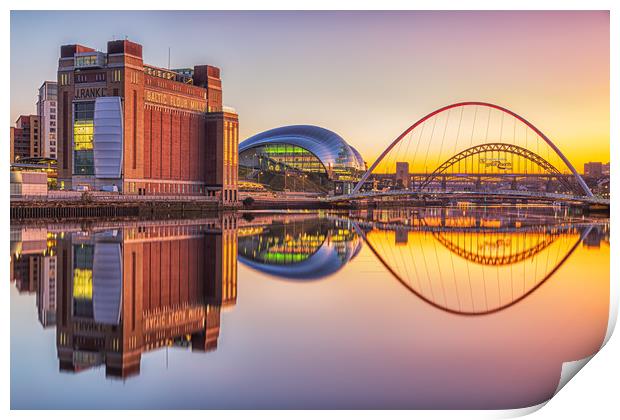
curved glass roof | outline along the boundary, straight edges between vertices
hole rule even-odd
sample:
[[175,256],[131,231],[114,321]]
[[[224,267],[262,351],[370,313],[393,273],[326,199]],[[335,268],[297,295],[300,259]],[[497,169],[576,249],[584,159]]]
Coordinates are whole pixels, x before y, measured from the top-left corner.
[[309,125],[292,125],[271,129],[255,135],[245,140],[239,144],[239,153],[252,148],[270,144],[289,144],[304,148],[314,154],[323,164],[327,169],[347,169],[352,168],[356,170],[365,171],[365,166],[363,160],[357,151],[347,144],[345,140],[337,134],[331,131],[321,127]]

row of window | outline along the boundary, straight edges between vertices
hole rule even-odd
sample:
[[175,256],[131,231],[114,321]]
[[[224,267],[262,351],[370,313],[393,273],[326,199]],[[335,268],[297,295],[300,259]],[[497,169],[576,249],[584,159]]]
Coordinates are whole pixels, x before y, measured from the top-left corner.
[[145,188],[138,187],[138,184],[134,182],[129,182],[127,186],[127,192],[131,193],[148,194],[205,194],[205,188],[203,185],[191,184],[163,183],[147,183]]
[[60,76],[60,85],[68,85],[70,84],[70,80],[69,73],[61,73]]

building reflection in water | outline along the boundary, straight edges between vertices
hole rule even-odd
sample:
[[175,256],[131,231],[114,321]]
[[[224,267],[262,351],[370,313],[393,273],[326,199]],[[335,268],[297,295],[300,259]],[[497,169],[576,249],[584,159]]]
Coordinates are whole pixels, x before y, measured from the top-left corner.
[[[494,335],[468,321],[470,316],[495,314],[527,300],[529,296],[541,292],[533,308],[541,313],[562,300],[539,287],[551,281],[561,293],[575,290],[574,282],[556,283],[567,278],[553,274],[571,258],[576,247],[594,248],[609,245],[609,225],[572,217],[561,209],[478,208],[460,207],[445,209],[428,208],[360,211],[345,215],[323,213],[224,215],[212,219],[99,223],[87,227],[63,224],[46,227],[11,227],[11,278],[20,293],[35,293],[40,323],[44,326],[56,326],[56,342],[60,371],[78,372],[97,366],[105,366],[106,376],[125,378],[139,373],[142,353],[169,346],[186,347],[202,353],[217,348],[222,309],[237,304],[237,261],[274,278],[298,281],[329,279],[367,247],[372,261],[354,261],[358,266],[353,275],[360,276],[363,264],[382,264],[393,276],[381,276],[380,282],[400,282],[399,292],[411,293],[412,300],[400,300],[403,313],[415,307],[415,318],[434,320],[438,331],[467,330],[487,339],[487,345],[494,344]],[[521,306],[521,310],[511,312],[513,326],[524,324],[519,336],[527,346],[542,345],[529,321],[531,307]],[[486,327],[501,330],[501,316],[475,318]],[[450,336],[458,345],[467,345],[467,337]],[[374,293],[384,297],[391,288],[376,289]],[[551,317],[540,329],[557,325]],[[545,343],[544,351],[552,354],[555,350]],[[588,332],[599,327],[587,324]],[[415,305],[418,299],[429,304]],[[358,287],[374,287],[367,282]]]
[[320,279],[335,273],[356,256],[361,248],[362,242],[350,221],[343,219],[320,217],[302,214],[279,217],[262,217],[242,222],[239,231],[239,261],[252,268],[281,279],[292,280],[313,280]]
[[20,293],[36,293],[39,323],[45,328],[54,326],[56,317],[56,266],[57,262],[56,253],[56,234],[48,232],[47,228],[29,228],[27,229],[11,229],[11,256],[10,265],[11,279]]
[[123,223],[118,228],[110,229],[100,227],[89,230],[60,226],[58,233],[48,233],[46,229],[12,228],[11,277],[20,292],[36,292],[40,320],[43,326],[56,325],[56,340],[60,371],[78,372],[105,364],[106,376],[124,378],[140,373],[141,353],[167,346],[190,347],[192,351],[206,352],[216,348],[220,329],[220,311],[235,304],[237,295],[237,248],[236,215],[227,216],[201,223],[189,221]]

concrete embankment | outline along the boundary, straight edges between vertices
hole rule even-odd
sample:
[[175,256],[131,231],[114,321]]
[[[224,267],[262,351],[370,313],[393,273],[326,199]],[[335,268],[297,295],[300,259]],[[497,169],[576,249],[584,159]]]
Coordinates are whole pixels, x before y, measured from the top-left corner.
[[11,200],[10,219],[28,219],[45,218],[56,219],[102,217],[117,217],[138,216],[142,217],[176,215],[189,215],[228,209],[215,201],[169,200],[131,200],[127,199],[119,200],[110,198],[105,200],[83,201],[79,200]]
[[262,197],[245,204],[239,203],[235,205],[222,205],[219,201],[205,197],[165,197],[125,196],[117,195],[95,195],[87,199],[75,198],[66,199],[38,197],[11,199],[10,219],[20,220],[45,219],[108,218],[133,216],[149,218],[193,216],[217,211],[243,209],[248,210],[255,209],[259,210],[266,209],[280,210],[287,209],[326,209],[343,207],[328,204],[317,199],[306,199],[266,198]]

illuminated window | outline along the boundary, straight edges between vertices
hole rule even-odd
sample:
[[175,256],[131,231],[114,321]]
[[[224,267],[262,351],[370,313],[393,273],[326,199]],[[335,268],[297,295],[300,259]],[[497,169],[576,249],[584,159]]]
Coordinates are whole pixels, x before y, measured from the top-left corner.
[[92,270],[86,269],[82,269],[76,268],[74,271],[73,297],[79,299],[92,299]]
[[94,134],[94,101],[88,102],[76,102],[74,105],[74,119],[73,132],[74,154],[74,174],[79,175],[94,175],[94,144],[93,140]]
[[93,281],[92,270],[94,258],[94,246],[90,245],[80,244],[73,247],[74,252],[73,275],[73,314],[80,317],[93,318],[93,308],[92,295]]

